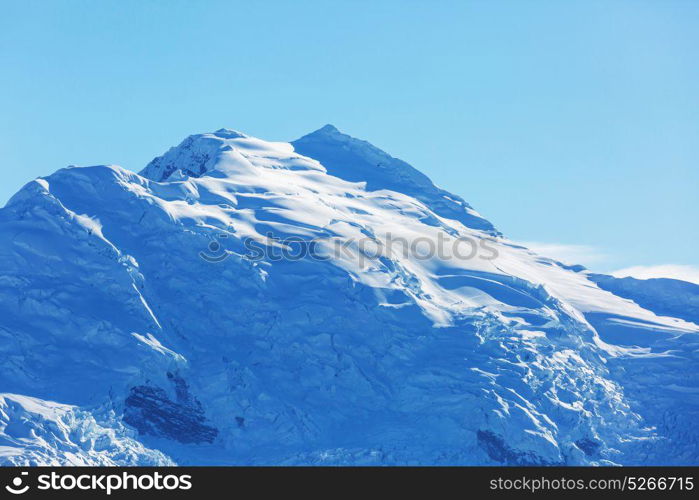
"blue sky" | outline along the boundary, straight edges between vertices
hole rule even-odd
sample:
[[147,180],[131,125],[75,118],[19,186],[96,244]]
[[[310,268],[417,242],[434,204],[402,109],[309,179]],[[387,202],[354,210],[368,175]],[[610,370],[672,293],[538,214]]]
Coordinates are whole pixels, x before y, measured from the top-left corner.
[[606,271],[633,266],[685,265],[687,273],[699,270],[699,63],[699,2],[685,1],[471,1],[418,1],[218,2],[214,1],[22,2],[0,0],[0,175],[0,204],[29,180],[67,165],[115,163],[135,171],[189,134],[228,127],[271,140],[292,140],[327,123],[373,143],[430,175],[438,185],[460,194],[509,237]]

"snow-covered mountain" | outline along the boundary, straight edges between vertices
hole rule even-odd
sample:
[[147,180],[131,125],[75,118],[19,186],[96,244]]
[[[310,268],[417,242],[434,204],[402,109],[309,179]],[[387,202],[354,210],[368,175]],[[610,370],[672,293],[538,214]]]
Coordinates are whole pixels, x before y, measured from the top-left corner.
[[423,174],[371,145],[326,126],[292,143],[268,142],[228,129],[192,136],[153,161],[139,174],[115,166],[71,167],[28,183],[0,212],[0,393],[0,464],[695,464],[699,462],[698,287],[674,280],[621,280],[565,265],[509,241],[461,198],[437,187]]

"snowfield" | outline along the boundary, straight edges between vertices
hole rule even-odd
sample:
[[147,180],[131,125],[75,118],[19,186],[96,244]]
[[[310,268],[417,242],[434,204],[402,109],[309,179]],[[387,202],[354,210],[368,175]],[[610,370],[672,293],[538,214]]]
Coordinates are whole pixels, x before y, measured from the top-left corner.
[[[461,198],[439,188],[413,167],[328,125],[292,143],[268,142],[228,129],[191,136],[137,173],[115,166],[71,167],[28,183],[0,212],[0,393],[0,445],[0,464],[382,464],[635,465],[699,463],[699,286],[675,280],[638,280],[600,275],[544,257],[510,241]],[[415,243],[468,242],[479,251],[469,258],[385,247],[387,241]],[[312,241],[317,254],[295,258],[294,249]]]

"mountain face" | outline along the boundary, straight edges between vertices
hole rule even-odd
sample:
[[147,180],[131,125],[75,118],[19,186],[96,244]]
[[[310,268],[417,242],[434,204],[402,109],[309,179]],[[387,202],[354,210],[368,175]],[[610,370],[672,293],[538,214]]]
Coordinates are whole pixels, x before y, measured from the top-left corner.
[[699,460],[699,327],[696,323],[697,288],[676,280],[622,281],[550,260],[508,240],[462,199],[439,188],[413,167],[329,125],[292,143],[268,142],[226,129],[190,137],[150,163],[139,175],[116,166],[70,167],[29,183],[0,210],[0,464],[626,464],[696,464]]

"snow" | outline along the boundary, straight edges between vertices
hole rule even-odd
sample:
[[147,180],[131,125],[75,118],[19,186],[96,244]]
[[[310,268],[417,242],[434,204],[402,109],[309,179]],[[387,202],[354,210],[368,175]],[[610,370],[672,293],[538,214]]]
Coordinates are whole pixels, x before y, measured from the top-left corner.
[[[686,307],[672,307],[674,285],[625,287],[533,252],[503,236],[462,199],[439,188],[420,172],[369,144],[327,126],[292,143],[267,142],[230,129],[191,136],[136,174],[117,166],[69,168],[29,183],[0,212],[0,386],[20,395],[9,401],[36,422],[41,433],[50,433],[51,422],[89,423],[95,433],[114,432],[115,445],[97,453],[64,438],[27,443],[0,429],[1,463],[97,463],[262,464],[266,463],[425,464],[690,464],[699,456],[696,356],[699,328]],[[300,241],[315,240],[324,259],[276,259]],[[425,257],[396,244],[441,241],[444,254]],[[472,258],[458,258],[454,244],[469,241],[477,250]],[[250,242],[268,250],[260,259],[250,258]],[[694,305],[698,291],[683,289],[684,302]]]
[[618,270],[611,273],[614,277],[622,278],[625,277],[633,277],[639,279],[647,279],[666,278],[694,283],[699,285],[699,270],[696,266],[668,264],[663,265],[649,266],[634,266]]
[[121,423],[112,418],[110,422],[98,423],[91,414],[72,406],[15,394],[0,394],[0,463],[21,466],[92,465],[173,465],[172,461],[160,452],[143,447]]

